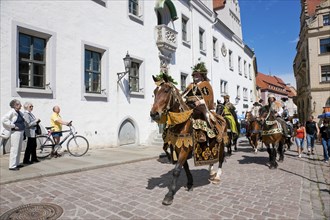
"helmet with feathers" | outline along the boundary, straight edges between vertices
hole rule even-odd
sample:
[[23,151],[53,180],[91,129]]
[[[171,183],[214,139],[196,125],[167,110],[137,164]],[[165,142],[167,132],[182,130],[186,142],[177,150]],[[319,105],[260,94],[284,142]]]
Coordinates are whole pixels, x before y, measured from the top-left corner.
[[208,80],[207,75],[208,70],[207,69],[204,62],[200,62],[198,63],[193,67],[192,68],[192,76],[194,76],[195,74],[199,74],[205,79],[203,80]]

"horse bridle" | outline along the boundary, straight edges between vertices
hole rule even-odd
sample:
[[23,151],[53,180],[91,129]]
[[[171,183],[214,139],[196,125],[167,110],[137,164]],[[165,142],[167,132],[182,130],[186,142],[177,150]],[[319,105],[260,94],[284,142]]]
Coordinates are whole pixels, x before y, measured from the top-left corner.
[[[176,88],[171,84],[169,84],[169,85],[171,89],[170,88],[171,95],[170,93],[170,98],[164,110],[163,111],[164,114],[168,114],[169,110],[170,111],[172,104],[171,106],[171,102],[176,101],[180,104],[179,109],[183,111],[183,110],[187,109],[186,108],[181,101],[181,99],[179,99],[178,94],[174,91],[176,91]],[[157,87],[163,86],[162,85],[166,82],[164,82],[162,83]]]

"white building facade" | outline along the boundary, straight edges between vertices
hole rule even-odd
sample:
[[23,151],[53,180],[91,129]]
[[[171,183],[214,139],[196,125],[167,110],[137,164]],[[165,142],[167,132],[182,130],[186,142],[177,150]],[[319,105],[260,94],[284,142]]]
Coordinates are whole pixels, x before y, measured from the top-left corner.
[[[187,0],[174,1],[166,0],[157,1],[127,0],[119,1],[89,0],[83,1],[0,1],[1,19],[1,62],[0,66],[1,82],[0,87],[1,116],[9,110],[9,102],[15,98],[23,103],[27,101],[32,102],[35,107],[33,113],[40,119],[43,126],[49,126],[53,106],[60,105],[62,118],[67,121],[71,120],[79,133],[87,137],[92,147],[108,147],[132,144],[148,145],[159,132],[158,125],[150,119],[149,112],[153,102],[153,92],[155,86],[151,75],[157,75],[161,70],[166,71],[178,82],[178,87],[184,89],[191,81],[191,67],[200,61],[204,61],[209,71],[208,75],[214,90],[215,98],[223,101],[222,96],[228,94],[236,105],[239,114],[247,110],[255,100],[255,55],[242,41],[241,27],[238,2],[229,0],[221,10],[214,10],[213,1]],[[119,74],[125,71],[123,60],[127,52],[133,60],[128,74]]]

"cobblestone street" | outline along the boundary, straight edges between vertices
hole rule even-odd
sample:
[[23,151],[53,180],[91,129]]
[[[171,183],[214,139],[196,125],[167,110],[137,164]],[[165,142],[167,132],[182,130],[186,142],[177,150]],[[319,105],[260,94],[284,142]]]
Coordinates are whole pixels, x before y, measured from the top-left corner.
[[60,219],[218,219],[330,219],[330,197],[329,193],[330,173],[330,167],[322,161],[322,147],[317,145],[316,154],[309,157],[305,154],[300,160],[295,151],[286,151],[284,163],[279,163],[278,170],[270,170],[267,165],[268,155],[266,151],[259,152],[255,155],[245,140],[241,140],[238,147],[238,152],[233,152],[232,157],[227,157],[223,167],[222,181],[218,186],[208,182],[208,175],[207,166],[195,167],[192,160],[189,161],[194,179],[194,188],[192,192],[185,191],[184,187],[186,180],[184,171],[181,172],[178,191],[171,206],[162,206],[162,200],[167,192],[167,188],[172,178],[172,171],[173,165],[164,163],[163,159],[154,159],[86,171],[39,178],[0,185],[1,201],[0,214],[24,204],[33,203],[53,203],[62,207],[64,211]]

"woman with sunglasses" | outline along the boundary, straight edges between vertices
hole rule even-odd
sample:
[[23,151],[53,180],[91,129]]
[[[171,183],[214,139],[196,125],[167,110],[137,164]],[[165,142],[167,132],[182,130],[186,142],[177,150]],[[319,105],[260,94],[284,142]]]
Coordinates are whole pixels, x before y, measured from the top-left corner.
[[25,127],[25,135],[27,138],[27,144],[23,160],[24,165],[25,164],[30,164],[34,163],[39,162],[36,155],[36,130],[37,126],[40,122],[40,119],[37,119],[32,113],[33,107],[32,103],[28,102],[27,101],[24,105],[25,113],[24,111]]

